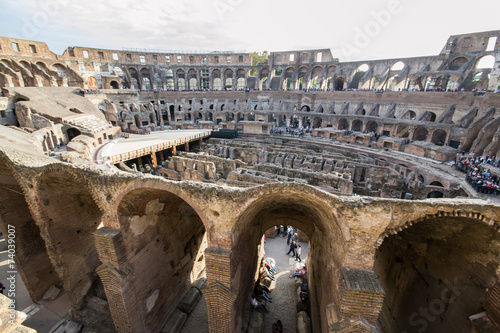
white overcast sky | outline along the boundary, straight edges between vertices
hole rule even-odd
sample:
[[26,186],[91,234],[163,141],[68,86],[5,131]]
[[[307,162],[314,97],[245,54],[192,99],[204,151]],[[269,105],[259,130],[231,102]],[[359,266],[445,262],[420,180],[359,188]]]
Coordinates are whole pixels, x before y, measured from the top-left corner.
[[46,42],[54,53],[61,54],[69,46],[81,46],[122,50],[123,47],[170,50],[215,50],[274,51],[329,48],[340,61],[361,60],[438,55],[450,35],[491,30],[500,30],[500,0],[469,1],[459,0],[347,0],[343,1],[331,0],[138,0],[0,0],[0,35]]

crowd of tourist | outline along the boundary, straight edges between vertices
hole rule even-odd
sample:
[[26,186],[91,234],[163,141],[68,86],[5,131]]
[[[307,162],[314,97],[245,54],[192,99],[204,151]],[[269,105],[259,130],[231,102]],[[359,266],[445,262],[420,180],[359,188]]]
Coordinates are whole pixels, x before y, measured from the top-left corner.
[[271,134],[274,135],[288,135],[302,137],[307,134],[308,134],[312,133],[312,129],[311,127],[295,126],[295,127],[291,125],[284,128],[276,127],[271,128]]
[[[500,167],[500,158],[497,162],[493,156],[476,156],[472,154],[472,156],[458,155],[455,164],[457,168],[467,173],[466,177],[466,181],[473,187],[476,192],[487,194],[491,194],[500,195],[500,177],[490,169]],[[486,165],[492,166],[490,168]]]

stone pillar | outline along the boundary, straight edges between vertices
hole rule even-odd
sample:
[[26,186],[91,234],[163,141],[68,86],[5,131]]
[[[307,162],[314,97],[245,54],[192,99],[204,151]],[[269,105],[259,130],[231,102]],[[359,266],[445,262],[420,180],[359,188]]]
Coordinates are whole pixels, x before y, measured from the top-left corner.
[[231,279],[230,268],[230,261],[231,251],[223,248],[207,248],[205,251],[205,260],[207,275],[207,286],[204,292],[207,305],[209,328],[209,333],[231,333],[232,329],[231,316],[233,304],[236,299],[236,294],[230,290]]
[[96,270],[103,284],[110,310],[114,323],[117,332],[122,333],[134,332],[131,322],[132,317],[127,308],[125,303],[124,290],[124,283],[127,274],[120,269],[120,265],[126,262],[125,249],[123,243],[123,239],[120,231],[112,228],[104,227],[94,231],[94,238],[99,258],[102,263]]
[[173,156],[177,155],[177,152],[175,144],[172,148],[172,154]]
[[185,145],[185,152],[189,152],[189,142],[186,142]]

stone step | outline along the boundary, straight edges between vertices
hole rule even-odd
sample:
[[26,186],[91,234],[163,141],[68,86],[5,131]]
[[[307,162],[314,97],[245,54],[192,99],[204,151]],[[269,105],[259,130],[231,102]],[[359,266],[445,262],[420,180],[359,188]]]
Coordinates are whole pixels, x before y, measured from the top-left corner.
[[188,292],[187,292],[179,303],[177,307],[177,309],[178,309],[185,313],[190,314],[193,310],[199,301],[201,297],[201,293],[199,289],[195,287],[191,287]]

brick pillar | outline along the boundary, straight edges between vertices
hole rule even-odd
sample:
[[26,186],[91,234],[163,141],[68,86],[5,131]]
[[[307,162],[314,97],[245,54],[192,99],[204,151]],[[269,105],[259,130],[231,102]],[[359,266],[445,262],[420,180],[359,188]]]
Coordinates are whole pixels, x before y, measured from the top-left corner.
[[363,326],[363,320],[375,326],[381,311],[385,295],[385,291],[381,285],[377,276],[373,271],[344,267],[341,271],[341,278],[339,282],[339,293],[338,308],[332,307],[328,307],[328,315],[332,322],[328,322],[335,328],[330,332],[347,332],[349,328],[353,329],[355,327]]
[[126,261],[125,250],[120,230],[104,227],[94,231],[94,237],[97,251],[100,259],[103,264],[96,269],[97,272],[103,284],[108,302],[112,318],[117,332],[122,333],[134,332],[130,320],[130,316],[126,307],[124,297],[124,281],[127,274],[120,269],[120,265]]
[[205,260],[207,275],[207,286],[204,292],[207,305],[209,326],[209,333],[231,333],[231,312],[233,304],[236,298],[236,294],[230,290],[230,261],[231,251],[223,248],[207,248],[205,251]]

